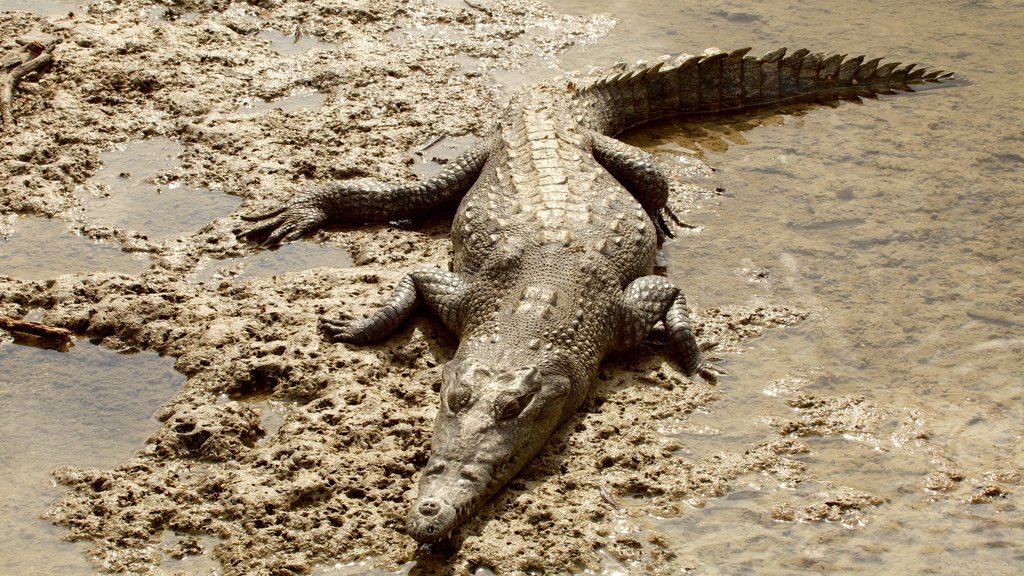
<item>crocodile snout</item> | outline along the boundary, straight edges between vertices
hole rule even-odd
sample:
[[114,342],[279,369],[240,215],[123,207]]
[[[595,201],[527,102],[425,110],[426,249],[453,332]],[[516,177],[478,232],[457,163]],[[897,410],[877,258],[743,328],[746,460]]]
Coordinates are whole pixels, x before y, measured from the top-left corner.
[[414,504],[409,513],[407,521],[407,527],[409,535],[420,543],[432,543],[440,540],[448,535],[456,524],[456,510],[452,505],[438,498],[425,498]]
[[436,500],[427,500],[420,503],[418,507],[419,514],[426,517],[431,517],[437,515],[441,509],[441,503]]

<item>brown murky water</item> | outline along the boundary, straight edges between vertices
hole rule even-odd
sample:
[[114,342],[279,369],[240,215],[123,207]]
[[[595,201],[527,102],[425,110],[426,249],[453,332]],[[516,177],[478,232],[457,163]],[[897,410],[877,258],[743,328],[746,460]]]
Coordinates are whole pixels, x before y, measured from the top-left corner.
[[3,0],[0,4],[0,10],[14,10],[31,12],[43,15],[54,15],[79,10],[84,3],[84,0]]
[[46,280],[62,274],[100,270],[136,275],[149,267],[148,255],[127,253],[111,243],[93,240],[72,232],[67,223],[57,220],[38,217],[12,217],[0,219],[0,274],[27,280]]
[[280,54],[294,56],[302,53],[313,48],[331,49],[335,47],[334,43],[326,42],[314,36],[303,34],[301,30],[284,33],[274,30],[265,30],[259,33],[259,36],[269,41],[271,45],[271,49]]
[[248,99],[239,103],[236,113],[241,114],[259,114],[269,110],[280,109],[285,112],[294,112],[320,109],[324,100],[324,94],[314,92],[302,91],[278,100],[268,101],[256,98]]
[[[1020,495],[1024,428],[1024,160],[1024,108],[1017,97],[1022,70],[1024,9],[1018,2],[909,3],[875,9],[858,1],[735,3],[613,2],[604,5],[620,22],[601,43],[563,58],[565,70],[616,55],[626,61],[687,49],[755,45],[755,51],[784,46],[888,54],[955,69],[970,85],[810,111],[795,117],[740,118],[699,129],[684,125],[648,127],[630,138],[670,162],[685,150],[697,151],[719,171],[702,184],[725,189],[682,218],[701,232],[686,234],[668,246],[669,273],[702,308],[749,302],[786,303],[814,312],[810,320],[795,328],[773,331],[724,363],[731,375],[721,386],[723,397],[707,414],[694,414],[680,435],[686,446],[681,458],[696,458],[769,439],[777,424],[805,414],[792,406],[800,395],[863,401],[877,407],[872,425],[856,426],[856,403],[850,409],[852,424],[806,440],[812,451],[799,458],[820,482],[792,487],[765,475],[747,478],[749,488],[707,503],[676,519],[650,521],[673,538],[673,549],[683,558],[696,558],[700,574],[821,572],[834,573],[1018,573],[1024,565],[1024,496]],[[842,485],[886,498],[856,524],[784,522],[786,509],[808,491],[823,491]],[[938,464],[964,476],[952,486],[938,487],[932,474]],[[978,498],[995,478],[1010,479],[1014,492]],[[590,5],[559,2],[566,10],[584,12]]]
[[319,267],[342,267],[351,265],[351,257],[347,251],[341,248],[306,242],[288,244],[274,250],[263,251],[247,257],[222,260],[209,260],[189,277],[196,282],[217,285],[221,283],[255,277],[269,277],[279,274],[304,270]]
[[4,536],[0,540],[0,574],[86,574],[94,572],[85,557],[85,545],[59,544],[60,530],[39,518],[64,490],[54,484],[50,474],[54,468],[70,465],[105,468],[114,467],[141,447],[158,425],[151,415],[184,382],[184,376],[173,371],[171,358],[162,358],[154,353],[120,354],[80,340],[67,353],[5,343],[0,344],[0,473],[0,525],[4,526]]
[[[699,574],[832,573],[959,573],[1016,574],[1024,563],[1021,471],[1024,466],[1024,261],[1020,258],[1023,236],[1024,107],[1018,100],[1023,51],[1024,7],[1013,1],[938,3],[912,1],[877,9],[858,1],[737,3],[603,2],[558,1],[557,9],[575,13],[607,12],[617,25],[601,41],[569,52],[553,64],[564,71],[716,46],[726,49],[752,44],[758,52],[782,46],[887,54],[954,69],[971,84],[872,102],[704,124],[651,126],[629,137],[671,164],[692,150],[719,170],[696,184],[724,190],[681,216],[692,227],[667,247],[668,273],[700,308],[749,303],[784,303],[813,313],[800,326],[773,330],[722,363],[731,375],[720,384],[721,399],[665,432],[681,439],[678,457],[696,460],[769,440],[786,421],[807,421],[801,435],[811,451],[795,457],[814,480],[791,486],[770,475],[751,474],[721,499],[697,500],[677,519],[648,518],[649,526],[668,535],[667,547]],[[19,573],[41,565],[63,573],[87,573],[80,547],[54,546],[60,532],[36,518],[60,490],[50,485],[48,470],[59,463],[112,467],[144,443],[153,409],[181,382],[164,361],[146,355],[118,356],[82,343],[69,355],[0,345],[4,381],[6,405],[38,407],[6,412],[3,418],[5,493],[4,524],[27,535],[21,540],[6,540],[1,569]],[[237,261],[210,262],[196,272],[202,282],[281,273],[296,263],[339,265],[338,253],[305,243]],[[147,220],[173,208],[156,205],[139,221],[116,220],[129,211],[105,205],[101,196],[87,201],[85,217],[165,238],[193,230],[238,203],[214,192],[203,216],[176,229],[157,229]],[[833,522],[801,522],[799,509],[809,494],[856,491],[881,497],[860,514],[838,514]],[[139,371],[163,375],[115,414],[131,422],[111,421],[95,395],[116,401],[124,390],[109,383],[136,379]],[[49,389],[24,374],[74,370],[56,381],[97,380],[66,390]],[[553,75],[551,63],[541,62],[532,71],[494,75],[506,87]],[[812,421],[816,402],[847,403],[846,420],[822,424]],[[163,565],[186,573],[210,573],[208,557]],[[116,440],[50,446],[39,439],[104,437],[116,428]],[[18,422],[74,422],[70,431],[28,429]],[[315,92],[281,104],[315,107],[323,101]],[[367,567],[320,566],[316,573],[357,574]],[[24,3],[5,1],[0,8],[24,8]],[[108,178],[124,183],[117,168]],[[165,159],[177,153],[154,150]],[[625,569],[608,563],[608,573]]]
[[238,198],[213,190],[194,188],[181,183],[179,179],[181,175],[178,158],[184,147],[170,139],[158,137],[129,143],[120,148],[101,153],[102,168],[77,192],[85,211],[83,216],[87,222],[135,232],[152,241],[161,241],[199,229],[221,214],[229,213],[241,203]]

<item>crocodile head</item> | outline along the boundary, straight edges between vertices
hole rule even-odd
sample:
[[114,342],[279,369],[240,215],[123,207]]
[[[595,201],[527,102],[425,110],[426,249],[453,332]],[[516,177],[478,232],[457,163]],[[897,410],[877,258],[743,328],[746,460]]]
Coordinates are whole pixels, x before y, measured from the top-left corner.
[[408,513],[408,533],[420,543],[431,543],[442,539],[502,488],[541,448],[568,414],[575,410],[575,387],[568,373],[559,373],[541,366],[518,366],[505,369],[470,359],[460,360],[458,356],[445,366],[441,391],[442,401],[436,421],[430,459],[421,477],[418,497]]

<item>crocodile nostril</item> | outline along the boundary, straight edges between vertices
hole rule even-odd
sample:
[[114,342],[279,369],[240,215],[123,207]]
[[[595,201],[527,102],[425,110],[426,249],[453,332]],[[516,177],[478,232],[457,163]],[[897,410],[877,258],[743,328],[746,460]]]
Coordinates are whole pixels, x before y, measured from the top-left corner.
[[430,517],[437,515],[440,510],[440,505],[437,501],[433,500],[427,500],[420,503],[418,507],[419,512],[424,516]]

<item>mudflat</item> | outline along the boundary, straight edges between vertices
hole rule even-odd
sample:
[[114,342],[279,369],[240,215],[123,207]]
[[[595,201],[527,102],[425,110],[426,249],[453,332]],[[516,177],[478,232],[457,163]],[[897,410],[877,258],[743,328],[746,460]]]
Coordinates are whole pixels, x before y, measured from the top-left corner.
[[[133,457],[112,468],[59,467],[53,476],[68,492],[45,513],[69,538],[88,542],[90,558],[103,572],[189,571],[183,558],[214,558],[225,575],[325,572],[364,559],[383,569],[446,573],[573,572],[625,564],[653,574],[708,567],[685,530],[704,517],[714,540],[725,541],[735,518],[719,521],[708,511],[757,491],[774,495],[748,506],[738,518],[772,535],[787,529],[802,543],[834,524],[851,536],[829,534],[830,547],[878,551],[879,540],[865,545],[855,538],[862,526],[892,522],[883,512],[908,489],[925,495],[909,507],[1001,518],[1020,500],[1020,429],[979,443],[1004,447],[979,463],[961,456],[947,437],[930,433],[933,409],[834,384],[826,358],[801,363],[752,389],[744,379],[713,386],[680,374],[657,341],[606,361],[594,394],[527,468],[446,543],[420,549],[404,532],[404,519],[428,453],[442,367],[457,344],[437,321],[420,314],[394,338],[368,348],[330,344],[318,333],[318,316],[373,311],[412,264],[447,265],[451,214],[430,214],[417,221],[351,227],[320,233],[302,244],[351,257],[273,274],[238,274],[259,251],[236,239],[240,214],[264,211],[300,190],[338,179],[405,180],[443,164],[456,137],[485,133],[520,70],[526,78],[557,76],[556,59],[571,48],[569,60],[578,60],[613,27],[609,15],[569,16],[538,2],[298,1],[239,3],[188,0],[166,4],[128,0],[43,17],[25,12],[0,12],[0,50],[14,52],[31,41],[52,47],[53,65],[18,84],[11,110],[16,124],[0,133],[0,229],[12,236],[44,217],[134,259],[127,272],[63,270],[20,276],[0,270],[0,314],[18,318],[31,314],[113,350],[141,349],[172,357],[186,381],[155,413],[159,424]],[[822,324],[835,328],[829,303],[780,290],[724,299],[693,294],[698,340],[715,342],[729,372],[751,375],[740,359],[754,338]],[[710,168],[698,159],[675,163],[672,208],[683,216],[723,200]],[[173,142],[173,161],[150,173],[144,160],[98,181],[103,155],[142,142]],[[911,453],[916,466],[906,484],[866,484],[849,472],[865,460],[862,449],[896,461]],[[787,283],[796,268],[753,260],[729,281],[756,287]],[[753,396],[779,405],[754,414],[746,436],[729,441],[727,408]],[[121,204],[151,218],[119,219],[111,203],[141,181],[157,196]],[[1008,559],[1020,558],[1019,525],[994,521]],[[1018,413],[1011,394],[977,409],[1000,423]],[[746,144],[728,125],[720,138],[688,141],[718,164],[714,140]],[[846,469],[823,467],[814,455],[837,459],[844,437],[857,445]],[[810,544],[783,568],[830,566]],[[705,233],[689,229],[669,249],[669,274],[688,241]],[[755,25],[760,17],[722,5],[724,22]],[[208,219],[179,230],[168,224],[199,210]],[[1009,326],[992,321],[1012,343],[1023,336],[1012,314]],[[856,225],[858,216],[839,214],[835,226]],[[722,429],[697,424],[709,413]],[[751,125],[786,123],[773,115]],[[700,263],[689,262],[686,273],[700,276]],[[698,448],[704,437],[713,437],[714,450]],[[1009,151],[990,162],[1014,163]],[[155,202],[175,193],[179,205]],[[707,46],[685,45],[674,51],[699,51]],[[832,49],[824,38],[810,48]]]

